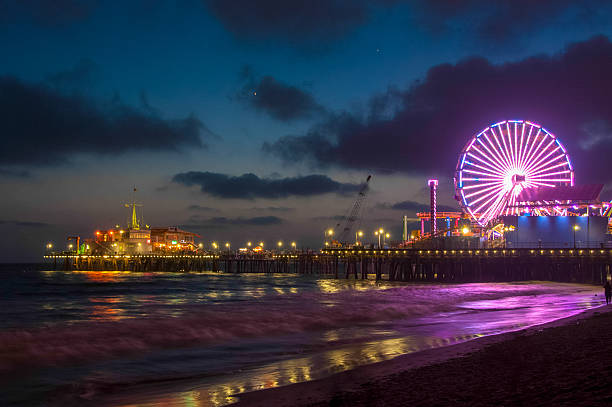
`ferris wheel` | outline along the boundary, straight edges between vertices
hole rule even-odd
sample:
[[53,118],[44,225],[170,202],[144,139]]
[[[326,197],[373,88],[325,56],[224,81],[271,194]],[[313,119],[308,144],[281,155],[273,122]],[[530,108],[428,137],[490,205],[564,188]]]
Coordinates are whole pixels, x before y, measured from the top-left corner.
[[574,184],[574,171],[568,155],[564,147],[556,137],[538,124],[521,120],[506,120],[487,127],[469,141],[460,154],[456,169],[455,180],[456,196],[462,207],[475,221],[484,226],[501,215],[521,214],[515,205],[517,197],[522,190],[529,188],[545,188]]

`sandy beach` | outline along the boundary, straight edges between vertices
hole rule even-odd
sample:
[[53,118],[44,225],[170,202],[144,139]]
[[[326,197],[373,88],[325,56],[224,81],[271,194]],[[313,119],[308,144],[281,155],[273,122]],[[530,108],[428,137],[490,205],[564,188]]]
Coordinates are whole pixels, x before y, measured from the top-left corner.
[[612,406],[612,311],[612,306],[601,306],[570,317],[518,331],[485,337],[456,345],[419,352],[398,357],[392,360],[364,366],[319,380],[239,395],[238,406],[439,406],[449,405],[484,406],[529,406],[544,405],[567,406]]

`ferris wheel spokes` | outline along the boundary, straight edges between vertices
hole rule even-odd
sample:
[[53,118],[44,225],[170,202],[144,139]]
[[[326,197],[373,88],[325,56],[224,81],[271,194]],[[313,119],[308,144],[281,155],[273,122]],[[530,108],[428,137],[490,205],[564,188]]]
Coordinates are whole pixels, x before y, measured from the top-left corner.
[[520,120],[506,120],[489,126],[473,137],[463,150],[457,165],[456,176],[456,196],[460,199],[462,207],[471,215],[474,220],[483,225],[503,214],[518,214],[516,200],[521,191],[528,188],[546,188],[561,185],[573,185],[573,169],[565,149],[556,137],[540,126],[532,122]]

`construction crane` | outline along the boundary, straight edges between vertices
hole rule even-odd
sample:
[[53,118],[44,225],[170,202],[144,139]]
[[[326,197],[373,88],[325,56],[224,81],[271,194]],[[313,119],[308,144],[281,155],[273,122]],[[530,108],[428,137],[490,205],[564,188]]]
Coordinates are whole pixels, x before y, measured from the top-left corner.
[[342,224],[342,228],[340,228],[340,233],[337,242],[341,245],[347,245],[349,241],[352,237],[352,231],[355,223],[359,218],[361,208],[367,196],[369,189],[369,182],[373,176],[369,174],[366,180],[359,190],[357,198],[350,211],[348,216],[345,217],[337,226],[338,229]]

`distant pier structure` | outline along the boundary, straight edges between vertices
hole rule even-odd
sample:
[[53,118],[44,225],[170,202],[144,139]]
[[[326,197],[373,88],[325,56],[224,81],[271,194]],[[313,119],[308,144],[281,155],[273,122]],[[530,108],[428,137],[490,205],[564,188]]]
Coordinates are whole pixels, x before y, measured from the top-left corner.
[[139,272],[202,272],[206,271],[232,273],[293,273],[305,275],[325,275],[333,278],[386,280],[393,281],[445,283],[492,282],[526,281],[535,280],[602,285],[609,278],[612,261],[612,249],[461,249],[453,250],[387,249],[332,249],[319,252],[294,252],[290,253],[246,255],[229,253],[182,255],[91,256],[56,254],[44,256],[47,263],[55,269],[66,270],[85,270]]

